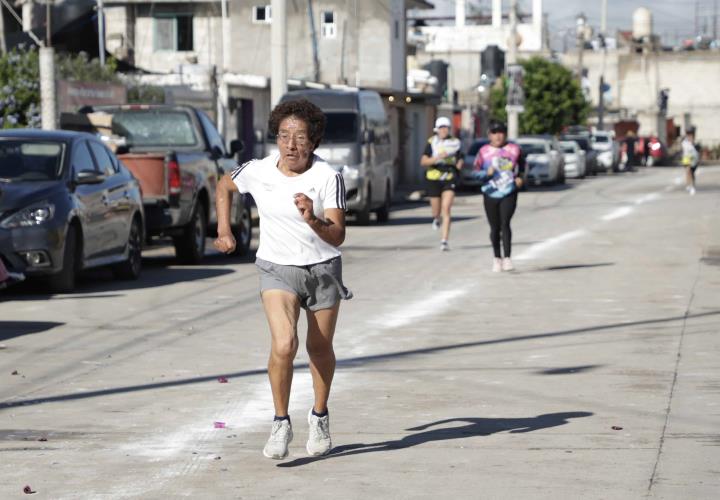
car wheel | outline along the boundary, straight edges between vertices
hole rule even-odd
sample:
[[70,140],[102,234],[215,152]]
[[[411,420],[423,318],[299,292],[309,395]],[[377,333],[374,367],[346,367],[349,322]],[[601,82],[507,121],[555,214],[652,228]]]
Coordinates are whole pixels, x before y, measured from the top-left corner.
[[142,227],[138,219],[134,218],[132,222],[127,242],[128,254],[128,259],[122,263],[118,264],[113,268],[113,272],[116,278],[127,280],[135,280],[139,278],[142,267],[142,244],[143,238],[142,231]]
[[252,226],[251,213],[250,209],[247,205],[243,204],[242,209],[242,213],[240,219],[241,223],[233,228],[233,235],[236,241],[236,247],[233,253],[234,255],[243,256],[248,255],[252,238]]
[[63,265],[60,272],[49,277],[49,287],[52,291],[62,293],[72,292],[75,288],[80,259],[78,255],[78,250],[82,248],[75,225],[72,225],[68,227],[63,254]]
[[197,264],[201,262],[204,256],[206,232],[207,228],[206,223],[205,209],[201,203],[198,203],[195,208],[191,220],[184,228],[182,235],[173,238],[177,258],[181,263],[188,264]]
[[386,188],[385,200],[383,206],[376,211],[377,219],[378,222],[383,223],[387,222],[389,220],[391,201],[391,188],[389,182]]
[[366,201],[365,206],[356,212],[356,220],[359,225],[368,225],[370,221],[371,203],[371,190],[368,186]]

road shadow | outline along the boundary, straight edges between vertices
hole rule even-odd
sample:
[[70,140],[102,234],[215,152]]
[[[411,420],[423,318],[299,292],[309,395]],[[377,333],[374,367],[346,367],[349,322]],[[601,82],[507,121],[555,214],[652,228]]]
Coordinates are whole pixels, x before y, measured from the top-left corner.
[[[407,225],[426,225],[430,226],[432,222],[432,216],[402,216],[400,217],[391,217],[386,223],[382,224],[386,226]],[[452,222],[461,222],[461,221],[478,219],[480,216],[452,216]]]
[[575,182],[567,182],[563,184],[553,184],[535,185],[529,184],[527,188],[526,192],[561,192],[569,190],[574,188]]
[[[606,324],[589,327],[481,340],[413,349],[337,359],[337,366],[341,369],[350,369],[393,360],[401,360],[410,358],[485,346],[507,344],[551,338],[561,338],[569,336],[595,333],[606,334],[608,330],[627,329],[639,326],[655,325],[678,321],[716,316],[720,315],[720,309],[707,312],[634,321]],[[16,399],[9,401],[0,401],[0,410],[22,406],[27,406],[66,401],[80,400],[117,394],[186,386],[202,383],[217,382],[219,376],[228,379],[239,379],[261,375],[266,376],[267,370],[265,367],[229,373],[220,373],[209,375],[127,386],[121,386],[92,391],[67,393],[36,398]],[[310,368],[307,363],[294,364],[294,370],[304,370]]]
[[0,341],[5,341],[16,337],[38,333],[63,325],[65,323],[58,322],[36,321],[0,321]]
[[567,265],[555,266],[543,267],[536,270],[538,271],[559,271],[581,269],[601,267],[615,266],[615,262],[601,262],[603,263],[583,264],[571,264]]
[[214,278],[236,272],[231,269],[206,268],[189,266],[185,267],[168,267],[164,265],[146,266],[143,260],[144,268],[138,280],[117,280],[109,268],[100,268],[88,270],[81,273],[76,284],[76,288],[72,293],[59,295],[48,292],[47,283],[41,279],[29,280],[16,285],[0,294],[1,299],[9,301],[48,299],[87,298],[112,297],[123,296],[123,293],[107,294],[103,292],[120,292],[166,286],[181,282],[194,281]]
[[[527,418],[477,418],[471,417],[446,419],[406,429],[406,431],[421,431],[396,440],[391,440],[373,443],[357,443],[338,446],[332,449],[328,455],[317,457],[305,457],[277,464],[277,467],[294,467],[306,465],[318,461],[367,453],[382,452],[400,450],[432,442],[444,441],[490,435],[501,432],[518,433],[525,433],[558,426],[568,424],[571,419],[592,416],[591,412],[578,411],[545,414]],[[456,424],[429,430],[428,428],[447,424]],[[459,422],[466,424],[458,426]]]
[[570,374],[581,373],[594,370],[605,365],[580,365],[580,366],[553,368],[536,371],[535,373],[541,375],[563,375]]

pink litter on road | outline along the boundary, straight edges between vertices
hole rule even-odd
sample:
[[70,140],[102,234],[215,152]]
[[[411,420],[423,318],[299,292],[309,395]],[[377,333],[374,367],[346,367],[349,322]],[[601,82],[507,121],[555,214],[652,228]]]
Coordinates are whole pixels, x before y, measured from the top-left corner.
[[214,428],[226,428],[226,423],[221,421],[218,421],[214,422]]
[[28,485],[26,485],[25,487],[24,485],[23,492],[26,494],[32,494],[37,493]]
[[226,377],[222,376],[218,377],[218,382],[221,383],[228,383],[228,379]]

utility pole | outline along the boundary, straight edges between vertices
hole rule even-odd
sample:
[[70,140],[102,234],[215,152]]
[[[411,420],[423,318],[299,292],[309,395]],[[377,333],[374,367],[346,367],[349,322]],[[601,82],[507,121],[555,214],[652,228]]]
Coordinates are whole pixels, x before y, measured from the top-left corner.
[[583,68],[583,57],[585,37],[585,32],[586,18],[582,13],[577,16],[576,21],[577,51],[578,49],[577,74],[578,81],[582,90]]
[[98,36],[99,58],[101,66],[105,66],[105,34],[104,11],[104,5],[103,0],[97,0],[98,20]]
[[286,0],[272,0],[271,9],[271,106],[275,106],[279,101],[282,96],[287,90],[287,29],[286,6]]
[[[511,4],[509,16],[510,24],[510,38],[508,46],[507,64],[508,68],[517,64],[517,0],[511,0]],[[519,112],[515,106],[507,106],[508,126],[508,139],[516,139],[518,136],[519,128],[518,124]]]
[[607,4],[607,0],[602,0],[601,13],[601,33],[603,37],[607,37],[607,10],[608,6]]
[[227,138],[226,114],[228,94],[225,79],[225,74],[228,70],[230,65],[230,28],[228,14],[228,7],[227,0],[221,0],[221,56],[219,65],[215,64],[217,69],[218,65],[220,69],[215,71],[215,82],[217,90],[214,94],[216,98],[217,126],[218,130],[224,138]]
[[44,47],[40,46],[39,53],[40,89],[41,99],[41,127],[45,130],[54,130],[56,127],[56,95],[55,80],[54,49],[52,48],[51,11],[52,3],[48,0],[46,6],[46,41]]

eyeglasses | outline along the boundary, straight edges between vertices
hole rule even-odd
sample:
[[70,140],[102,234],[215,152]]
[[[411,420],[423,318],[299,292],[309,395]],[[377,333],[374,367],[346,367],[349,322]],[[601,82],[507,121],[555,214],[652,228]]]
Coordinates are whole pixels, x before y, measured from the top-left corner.
[[304,134],[296,134],[282,133],[282,132],[277,135],[277,141],[288,144],[292,139],[297,146],[304,146],[310,143],[308,136]]

